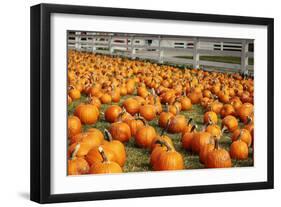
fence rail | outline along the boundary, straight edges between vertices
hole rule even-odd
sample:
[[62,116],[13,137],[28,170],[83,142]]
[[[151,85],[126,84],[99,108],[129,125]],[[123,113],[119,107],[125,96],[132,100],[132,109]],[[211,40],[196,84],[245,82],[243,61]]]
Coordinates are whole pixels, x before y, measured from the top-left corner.
[[[148,59],[156,61],[160,63],[166,62],[176,64],[182,64],[191,65],[195,68],[203,67],[205,69],[211,68],[226,72],[246,72],[253,73],[253,65],[249,65],[249,58],[253,58],[254,56],[253,52],[249,51],[249,45],[253,44],[253,40],[245,39],[215,38],[193,37],[152,36],[138,35],[125,36],[118,34],[108,33],[108,35],[91,33],[72,32],[72,33],[68,35],[68,48],[83,51],[98,53],[115,55],[116,54],[131,58]],[[240,58],[240,64],[206,60],[201,59],[202,56],[214,56],[219,57],[223,56]]]

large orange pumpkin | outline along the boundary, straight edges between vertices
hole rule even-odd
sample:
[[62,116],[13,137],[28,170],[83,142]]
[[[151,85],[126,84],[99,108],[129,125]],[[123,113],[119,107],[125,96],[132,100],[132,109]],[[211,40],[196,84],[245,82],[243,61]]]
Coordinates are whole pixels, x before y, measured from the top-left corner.
[[88,104],[80,104],[76,109],[75,113],[79,118],[83,124],[86,124],[91,125],[96,123],[99,117],[99,112],[98,108],[94,105]]

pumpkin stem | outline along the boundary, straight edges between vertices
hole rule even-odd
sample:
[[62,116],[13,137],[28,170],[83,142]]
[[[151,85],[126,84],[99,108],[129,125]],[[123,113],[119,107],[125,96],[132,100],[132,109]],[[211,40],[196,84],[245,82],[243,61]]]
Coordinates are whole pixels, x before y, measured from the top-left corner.
[[169,104],[168,103],[164,104],[166,105],[166,112],[169,112]]
[[217,139],[215,139],[215,149],[219,149],[219,140]]
[[196,129],[196,125],[193,125],[190,131],[191,132],[192,132]]
[[242,134],[243,136],[243,131],[241,129],[237,138],[237,140],[241,140]]
[[178,105],[175,105],[176,109],[176,115],[178,115],[180,111]]
[[165,128],[162,129],[160,136],[163,136],[164,134],[167,130],[171,122],[171,118],[170,120],[169,118],[166,124]]
[[252,123],[252,117],[251,116],[247,116],[247,120],[246,124],[248,124]]
[[108,140],[108,141],[112,142],[113,140],[111,133],[107,130],[109,129],[104,129],[105,135]]
[[189,125],[192,121],[194,119],[190,118],[189,119],[187,125]]
[[145,126],[147,126],[147,122],[143,117],[139,115],[135,120],[141,120]]
[[213,125],[213,123],[211,119],[210,114],[208,114],[208,125]]
[[99,151],[99,152],[101,155],[103,159],[103,162],[108,162],[108,159],[102,147],[100,145],[98,149]]
[[80,148],[80,143],[78,143],[75,147],[72,153],[71,154],[71,160],[73,160],[76,156],[76,155]]
[[224,125],[221,131],[221,134],[223,134],[227,129],[226,125],[225,127]]
[[74,86],[73,85],[69,85],[68,88],[69,90],[74,89]]
[[152,87],[151,92],[153,96],[157,95],[155,93],[155,89],[153,88]]
[[170,144],[164,141],[163,142],[164,146],[167,147],[167,151],[172,151],[173,149]]
[[118,114],[117,119],[118,122],[121,122],[122,120],[122,116],[127,112],[125,108],[123,107],[122,106],[122,111]]

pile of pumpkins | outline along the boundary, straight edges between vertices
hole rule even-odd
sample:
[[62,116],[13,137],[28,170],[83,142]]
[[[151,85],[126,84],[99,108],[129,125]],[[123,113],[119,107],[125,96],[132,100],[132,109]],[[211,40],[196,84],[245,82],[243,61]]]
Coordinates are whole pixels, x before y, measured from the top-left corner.
[[[172,66],[155,64],[150,62],[69,50],[68,55],[68,104],[80,99],[82,94],[88,99],[76,107],[73,115],[68,116],[68,175],[108,173],[121,173],[126,160],[126,144],[130,139],[134,139],[136,146],[150,150],[150,163],[153,170],[180,170],[186,168],[183,157],[175,148],[172,140],[166,133],[179,134],[184,149],[198,155],[202,164],[207,168],[223,168],[232,166],[232,159],[241,160],[248,159],[249,147],[253,146],[254,136],[254,82],[252,78],[245,79],[238,74],[231,74],[215,72],[209,72],[198,69],[180,69]],[[199,130],[192,120],[179,113],[182,111],[191,110],[194,104],[201,105],[205,111],[203,118],[204,127]],[[220,139],[225,132],[231,133],[232,142],[228,150],[219,146]],[[103,131],[93,127],[102,118],[110,124],[109,128]],[[148,123],[153,120],[158,120],[159,127],[163,128],[163,132],[159,135],[153,126]],[[83,125],[92,125],[87,131],[82,131]],[[121,96],[131,96],[120,103]],[[101,104],[106,104],[107,108],[101,112]],[[219,127],[218,121],[221,116],[222,122]]]

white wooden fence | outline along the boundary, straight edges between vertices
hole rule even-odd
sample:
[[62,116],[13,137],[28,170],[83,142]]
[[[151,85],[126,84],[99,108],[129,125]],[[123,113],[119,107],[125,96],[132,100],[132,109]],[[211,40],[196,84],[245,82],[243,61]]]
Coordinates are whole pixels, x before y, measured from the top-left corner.
[[[253,52],[249,52],[249,44],[253,44],[253,40],[245,39],[216,38],[194,37],[162,36],[124,34],[102,33],[78,32],[72,32],[68,34],[68,48],[80,51],[85,51],[97,53],[116,55],[120,55],[132,58],[148,59],[156,61],[160,63],[166,63],[191,65],[195,68],[202,68],[208,70],[211,66],[212,70],[217,69],[217,70],[227,72],[243,72],[248,71],[251,75],[253,72],[253,65],[249,65],[249,58],[253,58]],[[241,64],[224,63],[226,62],[207,61],[199,58],[203,56],[224,56],[241,58]]]

